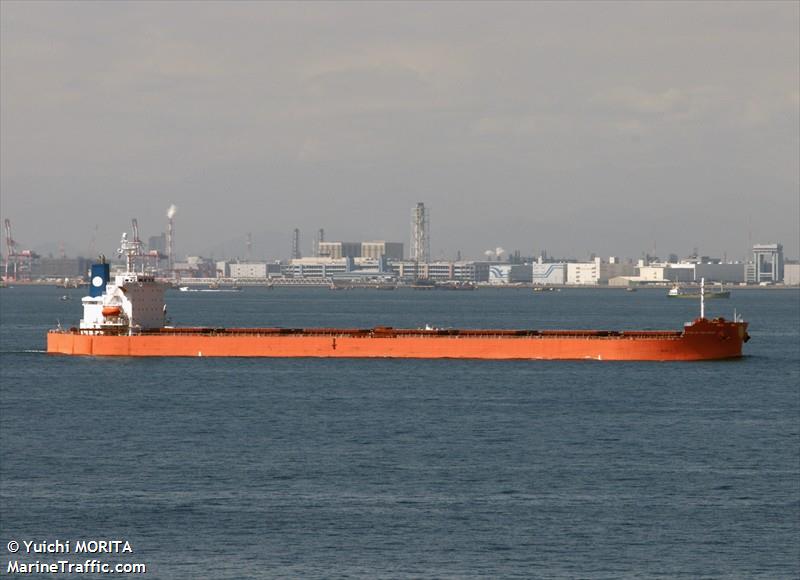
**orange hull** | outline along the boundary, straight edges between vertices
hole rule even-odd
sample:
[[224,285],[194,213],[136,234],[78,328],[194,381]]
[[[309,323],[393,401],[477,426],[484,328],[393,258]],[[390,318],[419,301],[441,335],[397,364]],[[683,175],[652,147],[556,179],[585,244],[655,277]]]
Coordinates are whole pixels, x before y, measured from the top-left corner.
[[742,356],[742,345],[747,339],[747,323],[699,319],[681,331],[632,331],[618,332],[600,331],[404,330],[381,328],[366,330],[331,329],[204,329],[200,328],[166,329],[131,335],[90,334],[77,331],[49,331],[47,338],[47,353],[98,356],[143,356],[282,357],[464,359],[627,360],[678,361],[736,358]]

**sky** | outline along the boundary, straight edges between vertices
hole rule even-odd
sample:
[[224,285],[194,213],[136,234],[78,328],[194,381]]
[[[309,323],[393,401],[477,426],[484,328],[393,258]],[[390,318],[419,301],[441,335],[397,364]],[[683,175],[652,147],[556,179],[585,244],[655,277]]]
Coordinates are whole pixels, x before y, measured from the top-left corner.
[[429,208],[432,258],[477,257],[494,247],[582,259],[592,253],[637,258],[643,253],[744,257],[753,242],[782,242],[789,259],[800,255],[800,2],[443,2],[439,3],[295,2],[0,2],[0,215],[12,221],[13,235],[22,248],[69,255],[113,252],[135,216],[144,238],[166,230],[166,208],[175,203],[176,254],[245,258],[247,233],[252,233],[254,258],[288,258],[293,228],[300,228],[302,253],[310,254],[316,229],[324,227],[327,241],[384,239],[409,244],[411,209],[420,200]]

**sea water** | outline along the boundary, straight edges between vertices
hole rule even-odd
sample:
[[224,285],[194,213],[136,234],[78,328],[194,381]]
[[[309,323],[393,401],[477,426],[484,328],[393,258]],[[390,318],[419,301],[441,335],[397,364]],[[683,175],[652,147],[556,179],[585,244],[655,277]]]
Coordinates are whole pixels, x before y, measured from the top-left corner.
[[[798,578],[800,564],[800,293],[796,290],[733,290],[730,300],[708,301],[707,315],[732,318],[734,308],[750,322],[751,339],[741,360],[685,363],[627,362],[149,358],[84,358],[44,354],[47,328],[77,325],[82,290],[19,286],[0,290],[0,575],[10,562],[85,560],[85,555],[11,553],[7,543],[29,541],[125,540],[133,553],[89,555],[102,561],[145,563],[150,578],[362,577],[367,578],[617,578],[621,577]],[[473,292],[245,288],[241,293],[168,293],[169,316],[175,325],[230,326],[512,328],[677,329],[699,314],[696,301],[667,299],[665,290],[566,290],[558,292],[483,289]]]

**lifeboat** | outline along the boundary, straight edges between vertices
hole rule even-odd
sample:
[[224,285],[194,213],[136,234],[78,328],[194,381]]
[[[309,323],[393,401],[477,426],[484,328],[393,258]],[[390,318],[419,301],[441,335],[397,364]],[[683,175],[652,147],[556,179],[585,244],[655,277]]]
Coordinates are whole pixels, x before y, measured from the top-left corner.
[[105,317],[110,317],[119,316],[121,313],[121,306],[105,306],[102,310],[102,315]]

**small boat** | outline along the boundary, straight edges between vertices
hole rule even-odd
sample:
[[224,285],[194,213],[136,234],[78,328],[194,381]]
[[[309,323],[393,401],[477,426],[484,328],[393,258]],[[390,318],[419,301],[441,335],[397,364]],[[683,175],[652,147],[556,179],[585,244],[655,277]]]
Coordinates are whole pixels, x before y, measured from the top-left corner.
[[[670,289],[667,295],[672,298],[680,298],[699,299],[701,296],[701,289],[698,287],[683,287],[679,285],[676,285]],[[705,299],[728,299],[730,296],[730,291],[723,290],[721,286],[719,290],[705,290]]]
[[179,287],[179,291],[184,292],[239,292],[243,289],[239,286],[223,287],[216,285],[212,285],[205,288],[190,288],[189,286],[185,286]]

